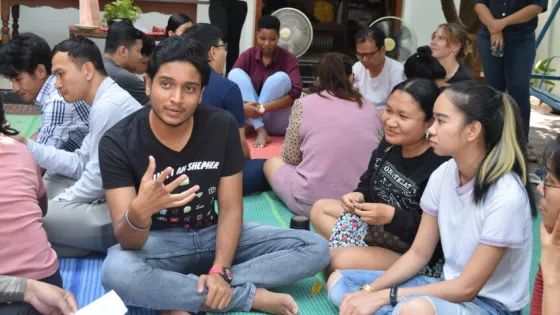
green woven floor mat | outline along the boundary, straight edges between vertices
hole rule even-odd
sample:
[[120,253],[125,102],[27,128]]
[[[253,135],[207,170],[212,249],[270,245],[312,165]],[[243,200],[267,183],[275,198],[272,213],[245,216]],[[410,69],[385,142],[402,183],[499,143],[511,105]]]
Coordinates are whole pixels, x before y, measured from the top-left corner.
[[[266,192],[255,196],[244,197],[244,219],[250,221],[255,221],[264,224],[282,227],[289,227],[290,218],[294,215],[286,207],[276,196],[273,192]],[[304,279],[292,285],[273,289],[276,292],[290,294],[297,302],[301,315],[334,315],[338,314],[338,310],[328,299],[327,294],[325,289],[315,296],[310,295],[312,287],[315,282],[320,282],[324,285],[325,281],[321,273],[313,277]],[[265,314],[263,313],[253,312],[247,313],[237,312],[235,313],[227,313],[232,315]]]
[[23,135],[27,137],[31,136],[37,132],[40,126],[41,122],[41,117],[37,115],[6,115],[6,119],[10,122],[11,129],[12,128],[19,131]]

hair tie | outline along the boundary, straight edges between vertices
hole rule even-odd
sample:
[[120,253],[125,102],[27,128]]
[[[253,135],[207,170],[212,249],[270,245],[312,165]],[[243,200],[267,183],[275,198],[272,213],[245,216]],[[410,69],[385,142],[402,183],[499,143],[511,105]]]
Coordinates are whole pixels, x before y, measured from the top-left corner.
[[473,54],[474,48],[475,35],[473,34],[468,34],[467,37],[467,42],[464,48],[463,49],[463,54],[466,56]]

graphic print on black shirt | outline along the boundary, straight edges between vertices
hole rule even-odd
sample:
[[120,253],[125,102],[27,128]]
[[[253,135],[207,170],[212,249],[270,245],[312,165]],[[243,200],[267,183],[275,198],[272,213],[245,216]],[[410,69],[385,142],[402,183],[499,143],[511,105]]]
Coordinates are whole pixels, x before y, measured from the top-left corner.
[[[391,223],[384,226],[385,230],[397,236],[408,244],[412,244],[418,228],[422,212],[419,203],[431,173],[450,158],[436,155],[431,148],[419,156],[405,159],[402,155],[402,147],[395,144],[387,154],[382,164],[383,157],[387,148],[392,146],[384,138],[378,147],[373,153],[367,170],[362,176],[356,191],[362,193],[366,203],[381,203],[389,205],[395,208],[395,214]],[[375,168],[379,168],[378,173],[374,174]]]
[[185,206],[169,209],[163,209],[152,216],[152,230],[158,230],[179,227],[190,229],[204,228],[217,223],[217,214],[214,207],[218,192],[218,185],[221,177],[230,176],[243,170],[244,161],[237,123],[229,112],[215,108],[200,105],[193,115],[194,119],[193,131],[187,145],[179,152],[173,151],[161,143],[150,129],[149,118],[151,107],[147,106],[124,119],[108,131],[101,140],[99,150],[99,157],[104,189],[110,189],[133,186],[138,191],[142,179],[149,163],[148,157],[152,154],[156,163],[156,170],[153,176],[154,180],[167,166],[173,170],[164,182],[165,186],[184,174],[189,177],[174,190],[173,194],[180,193],[196,185],[201,186],[195,198]]

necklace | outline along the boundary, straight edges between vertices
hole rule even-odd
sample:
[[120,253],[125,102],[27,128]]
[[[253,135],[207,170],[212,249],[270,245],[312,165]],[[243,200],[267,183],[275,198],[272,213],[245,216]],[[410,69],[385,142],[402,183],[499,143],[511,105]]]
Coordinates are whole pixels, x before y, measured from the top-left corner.
[[453,72],[449,75],[445,77],[445,81],[449,80],[451,78],[455,75],[458,70],[460,66],[460,65],[458,62]]

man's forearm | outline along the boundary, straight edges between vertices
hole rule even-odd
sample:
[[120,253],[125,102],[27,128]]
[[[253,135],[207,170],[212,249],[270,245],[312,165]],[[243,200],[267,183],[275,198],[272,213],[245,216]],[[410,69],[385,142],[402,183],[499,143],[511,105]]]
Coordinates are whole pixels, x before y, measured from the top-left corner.
[[242,208],[238,209],[220,209],[218,220],[216,240],[216,247],[215,260],[213,266],[220,267],[231,267],[233,259],[236,253],[242,229],[243,221],[243,213]]
[[0,304],[2,303],[15,302],[19,302],[23,301],[25,293],[26,287],[26,279],[17,277],[7,276],[0,275]]
[[284,108],[290,107],[294,104],[294,99],[289,95],[285,95],[285,96],[273,101],[266,104],[262,104],[265,108],[266,112],[275,111]]
[[55,148],[56,147],[46,146],[28,139],[27,147],[33,155],[38,164],[43,168],[51,171],[77,180],[81,178],[87,162],[86,157],[83,156],[81,151],[79,150],[73,152],[69,152]]
[[116,237],[123,250],[139,250],[143,248],[149,236],[149,230],[140,230],[134,229],[130,224],[139,229],[143,229],[151,225],[151,218],[143,218],[137,215],[135,210],[135,206],[131,204],[128,214],[128,221],[124,214],[121,220],[116,225],[114,229]]
[[483,24],[488,27],[494,18],[493,17],[488,7],[484,4],[479,3],[475,5],[475,11]]
[[504,22],[505,21],[507,25],[512,25],[524,23],[529,21],[534,18],[539,14],[541,13],[543,9],[541,6],[535,5],[529,5],[511,15],[504,18]]

